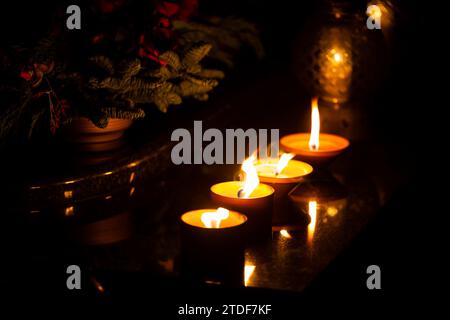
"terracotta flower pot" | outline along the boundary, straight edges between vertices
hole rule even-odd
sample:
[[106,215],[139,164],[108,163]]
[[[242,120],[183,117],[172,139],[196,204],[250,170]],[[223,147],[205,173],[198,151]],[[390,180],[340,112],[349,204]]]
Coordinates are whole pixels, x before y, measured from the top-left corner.
[[99,128],[94,125],[88,118],[78,118],[73,120],[67,128],[67,138],[70,142],[79,143],[104,143],[118,140],[122,137],[125,130],[129,128],[132,124],[133,120],[129,119],[110,119],[108,125],[104,128]]

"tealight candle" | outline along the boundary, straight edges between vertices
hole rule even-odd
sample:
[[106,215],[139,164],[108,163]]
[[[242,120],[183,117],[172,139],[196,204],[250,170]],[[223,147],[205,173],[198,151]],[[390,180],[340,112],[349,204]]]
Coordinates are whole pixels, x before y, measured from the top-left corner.
[[274,190],[271,186],[264,184],[259,184],[247,198],[239,197],[238,195],[244,186],[244,182],[240,181],[230,181],[216,184],[211,187],[211,199],[218,205],[225,206],[235,210],[237,210],[246,214],[248,218],[247,230],[246,231],[248,240],[258,240],[270,237],[271,233]]
[[320,133],[320,117],[317,98],[313,98],[312,101],[311,128],[311,133],[297,133],[281,137],[280,144],[285,151],[296,154],[299,158],[313,164],[321,164],[326,163],[344,151],[350,144],[348,140],[340,136],[332,134]]
[[238,211],[245,213],[249,219],[247,227],[247,239],[251,241],[260,240],[271,236],[274,190],[271,186],[264,184],[260,184],[257,172],[254,163],[256,158],[254,155],[244,161],[242,165],[242,169],[245,173],[245,181],[230,181],[216,184],[211,187],[211,197],[214,202],[221,206],[225,206]]
[[244,277],[245,244],[244,237],[244,227],[247,220],[246,216],[238,212],[228,210],[224,208],[206,209],[195,210],[184,213],[181,217],[182,224],[181,233],[181,264],[182,272],[188,275],[191,280],[210,281],[217,281],[225,284],[242,285]]
[[313,167],[307,163],[295,160],[291,160],[295,154],[288,154],[284,153],[279,159],[268,158],[270,159],[261,159],[254,163],[260,180],[261,181],[273,187],[275,191],[274,200],[273,223],[275,225],[289,224],[292,220],[290,206],[290,199],[288,198],[288,194],[298,183],[302,181],[304,177],[308,175],[313,171]]

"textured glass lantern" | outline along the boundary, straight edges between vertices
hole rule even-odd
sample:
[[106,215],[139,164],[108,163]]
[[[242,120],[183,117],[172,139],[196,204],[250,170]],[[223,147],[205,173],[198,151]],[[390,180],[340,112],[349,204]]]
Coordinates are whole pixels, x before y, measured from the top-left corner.
[[364,5],[356,7],[349,1],[334,1],[328,0],[313,17],[300,36],[295,46],[293,59],[294,71],[303,85],[311,95],[319,96],[321,101],[334,105],[339,105],[345,103],[354,98],[368,98],[370,92],[375,89],[382,78],[386,65],[388,54],[385,38],[380,30],[368,30],[366,24],[366,9]]

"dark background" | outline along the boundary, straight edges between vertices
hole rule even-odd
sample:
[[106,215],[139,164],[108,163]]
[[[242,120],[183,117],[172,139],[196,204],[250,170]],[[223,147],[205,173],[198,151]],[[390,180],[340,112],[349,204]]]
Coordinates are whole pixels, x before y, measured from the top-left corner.
[[[420,204],[425,192],[421,162],[424,155],[420,150],[427,142],[427,132],[431,123],[427,120],[434,79],[431,75],[430,47],[433,40],[424,15],[432,6],[416,1],[398,4],[399,19],[396,27],[392,61],[387,79],[373,99],[388,103],[378,103],[379,108],[371,111],[378,138],[382,141],[396,141],[402,145],[402,160],[409,173],[408,184],[396,193],[377,218],[354,242],[351,248],[342,254],[312,286],[302,295],[286,293],[235,291],[220,290],[211,294],[210,290],[192,292],[168,285],[153,285],[154,279],[139,279],[143,285],[138,288],[129,288],[123,283],[125,293],[139,293],[143,301],[156,293],[145,285],[157,287],[161,296],[170,300],[172,296],[184,302],[186,296],[201,302],[212,296],[217,297],[216,303],[234,303],[276,301],[289,312],[296,312],[300,308],[306,308],[319,301],[342,302],[348,309],[361,302],[372,307],[389,304],[396,305],[398,296],[417,298],[422,294],[420,283],[428,276],[423,267],[429,263],[427,251],[423,244],[424,224],[429,223]],[[239,78],[242,74],[249,79],[260,76],[271,77],[273,73],[287,72],[291,69],[293,47],[299,33],[312,17],[312,13],[323,5],[322,1],[299,1],[216,0],[202,2],[202,11],[220,15],[239,15],[255,22],[260,26],[267,56],[264,61],[241,65],[233,73],[231,79]],[[0,30],[2,46],[8,46],[19,41],[31,41],[47,31],[47,22],[54,20],[53,1],[9,1],[2,4],[0,15]],[[381,265],[383,290],[379,292],[369,291],[362,287],[359,280],[366,276],[360,272],[369,264]],[[16,294],[36,297],[44,289],[37,285],[29,290],[11,290]],[[72,300],[85,302],[83,297],[75,296],[65,300],[70,304]],[[14,159],[15,155],[8,152],[0,157]],[[364,1],[354,1],[354,5],[362,7],[366,5]],[[172,304],[167,302],[161,305],[162,312]],[[407,308],[416,308],[412,303]],[[232,295],[235,301],[228,301]],[[78,1],[69,1],[72,5]]]

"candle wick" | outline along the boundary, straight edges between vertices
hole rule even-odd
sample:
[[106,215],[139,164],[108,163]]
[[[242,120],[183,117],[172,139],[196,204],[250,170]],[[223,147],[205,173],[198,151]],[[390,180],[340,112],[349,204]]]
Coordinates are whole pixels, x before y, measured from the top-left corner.
[[244,189],[239,189],[237,193],[238,198],[242,198],[244,195]]

